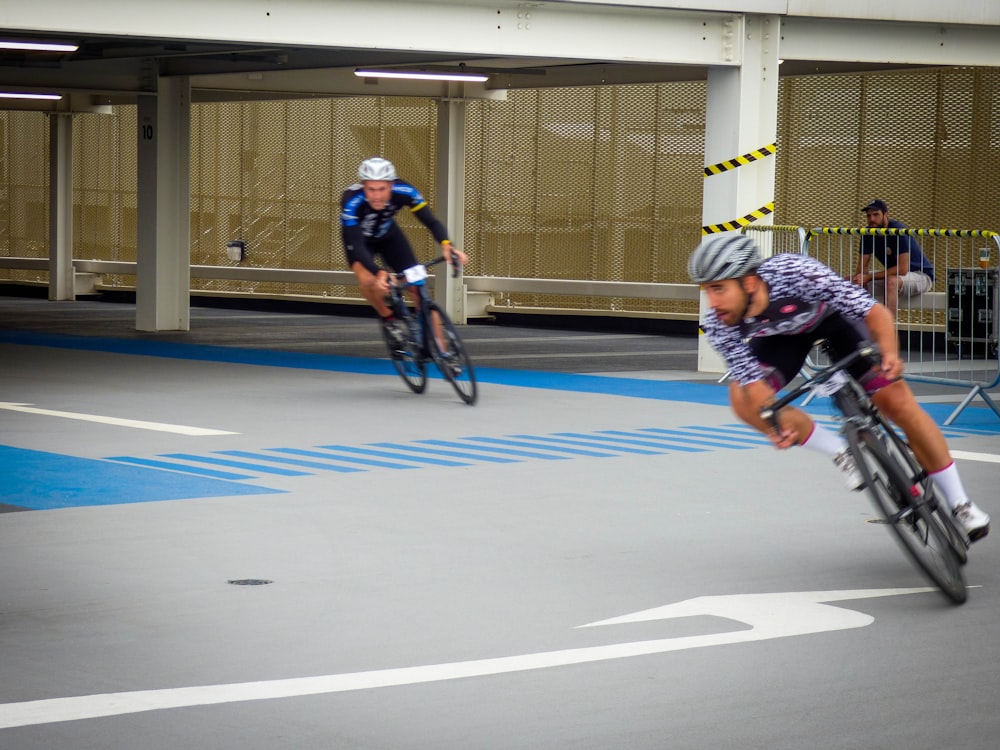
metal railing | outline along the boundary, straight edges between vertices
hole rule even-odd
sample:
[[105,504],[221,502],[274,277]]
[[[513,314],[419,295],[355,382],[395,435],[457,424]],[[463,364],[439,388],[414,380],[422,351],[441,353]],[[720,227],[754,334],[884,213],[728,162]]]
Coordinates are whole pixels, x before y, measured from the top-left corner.
[[[1000,285],[1000,234],[991,231],[911,229],[885,230],[822,227],[809,230],[798,226],[749,226],[743,230],[757,241],[765,256],[786,251],[809,254],[848,278],[856,268],[859,250],[853,240],[864,235],[904,234],[920,239],[923,251],[937,272],[933,288],[912,298],[900,298],[897,319],[902,355],[907,362],[907,377],[913,381],[969,389],[965,397],[944,423],[951,424],[978,395],[1000,417],[1000,409],[986,391],[1000,386],[1000,359],[998,355],[998,289]],[[464,276],[463,309],[482,313],[491,310],[488,300],[470,304],[469,298],[477,295],[487,298],[493,294],[526,293],[628,298],[693,302],[699,300],[699,288],[694,284],[650,283],[481,276]],[[357,282],[352,272],[260,267],[195,265],[190,268],[191,278],[354,286]],[[77,274],[135,275],[136,262],[73,260]],[[0,257],[0,268],[48,271],[48,258]],[[822,357],[815,351],[807,361],[807,368],[822,366]],[[670,314],[680,320],[698,315]]]
[[[525,293],[695,301],[699,298],[698,286],[691,284],[627,282],[484,276],[464,276],[462,280],[467,292],[504,293]],[[192,278],[329,285],[334,284],[353,286],[357,284],[354,272],[261,267],[192,265],[189,270]],[[77,273],[116,275],[135,275],[137,263],[130,261],[75,260],[72,265]],[[0,268],[45,271],[49,270],[49,261],[45,258],[0,256]]]
[[[820,227],[809,231],[808,253],[847,278],[857,269],[860,250],[860,237],[871,236],[876,243],[894,235],[907,236],[916,241],[934,269],[934,283],[928,291],[909,297],[899,295],[896,322],[900,340],[900,353],[906,361],[907,378],[912,381],[970,389],[965,398],[944,422],[950,425],[978,395],[1000,417],[1000,409],[986,391],[1000,385],[1000,362],[998,358],[997,299],[997,282],[1000,265],[1000,235],[993,231],[941,229],[882,229],[835,227]],[[878,280],[874,292],[885,299],[885,280]],[[883,267],[873,259],[870,270],[878,270]]]

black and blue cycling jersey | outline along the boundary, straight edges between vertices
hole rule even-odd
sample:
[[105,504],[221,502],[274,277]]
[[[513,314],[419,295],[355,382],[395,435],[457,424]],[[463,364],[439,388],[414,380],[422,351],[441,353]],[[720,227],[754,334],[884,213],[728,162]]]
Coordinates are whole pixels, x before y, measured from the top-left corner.
[[417,263],[411,247],[396,222],[396,215],[405,208],[409,209],[430,232],[438,243],[448,240],[447,230],[431,211],[427,201],[414,186],[397,178],[393,183],[388,203],[382,209],[375,209],[366,201],[363,186],[359,183],[351,186],[343,193],[340,220],[348,267],[358,261],[373,274],[380,270],[373,256],[378,255],[394,270],[400,271]]

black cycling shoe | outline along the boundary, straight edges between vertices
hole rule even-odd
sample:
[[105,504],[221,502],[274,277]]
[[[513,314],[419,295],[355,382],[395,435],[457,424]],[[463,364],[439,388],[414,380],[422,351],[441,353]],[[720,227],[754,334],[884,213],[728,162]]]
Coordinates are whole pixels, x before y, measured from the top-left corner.
[[382,318],[382,324],[388,339],[398,349],[405,350],[408,340],[407,331],[404,323],[396,318]]

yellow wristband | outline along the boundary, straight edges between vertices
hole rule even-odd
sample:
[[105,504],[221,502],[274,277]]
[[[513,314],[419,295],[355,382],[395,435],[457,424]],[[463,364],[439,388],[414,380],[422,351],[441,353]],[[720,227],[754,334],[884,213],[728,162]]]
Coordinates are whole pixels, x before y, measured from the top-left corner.
[[453,244],[450,240],[444,240],[439,243],[443,246],[444,245],[449,245],[449,246]]

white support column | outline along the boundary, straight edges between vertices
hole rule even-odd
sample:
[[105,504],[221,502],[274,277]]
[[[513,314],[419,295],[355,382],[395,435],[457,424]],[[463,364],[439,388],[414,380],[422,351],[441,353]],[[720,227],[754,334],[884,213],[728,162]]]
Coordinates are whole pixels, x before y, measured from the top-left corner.
[[190,119],[190,87],[188,78],[158,78],[158,94],[138,96],[138,230],[136,314],[136,329],[147,331],[172,330],[190,330],[190,187],[189,183]]
[[49,276],[48,299],[53,300],[75,300],[75,282],[73,264],[73,223],[72,114],[52,114],[49,119]]
[[[467,107],[465,100],[457,96],[450,96],[438,102],[438,118],[437,135],[438,139],[437,186],[437,206],[433,207],[436,213],[444,222],[455,246],[464,250],[464,205],[465,191],[464,176],[465,154],[465,134]],[[436,276],[435,297],[456,324],[464,324],[467,319],[465,305],[465,293],[462,275],[452,279],[452,269],[439,268]],[[460,91],[463,84],[452,84],[456,94]]]
[[[767,147],[776,140],[777,123],[779,18],[772,16],[749,16],[743,16],[741,66],[734,68],[713,66],[709,68],[706,114],[705,166],[720,164]],[[773,224],[775,156],[767,156],[707,177],[704,181],[702,222],[704,227],[727,225],[738,231],[745,218],[755,214],[754,224]],[[725,372],[725,365],[703,336],[699,338],[698,369],[707,372]],[[702,297],[701,314],[706,315],[706,305]]]

